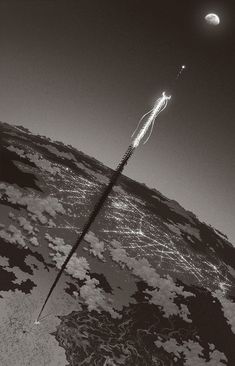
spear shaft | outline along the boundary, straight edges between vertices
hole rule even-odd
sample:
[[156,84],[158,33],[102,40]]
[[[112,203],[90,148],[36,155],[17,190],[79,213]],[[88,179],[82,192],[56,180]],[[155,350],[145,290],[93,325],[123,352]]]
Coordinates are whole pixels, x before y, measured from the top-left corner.
[[157,100],[155,105],[147,120],[143,122],[143,125],[138,132],[126,151],[121,161],[113,173],[107,186],[96,203],[85,224],[80,235],[75,243],[71,249],[60,269],[51,287],[40,311],[35,324],[38,324],[41,315],[51,295],[67,265],[72,256],[75,252],[89,230],[92,224],[102,208],[111,192],[113,187],[116,183],[129,159],[133,154],[134,150],[137,148],[151,126],[154,122],[159,113],[164,110],[167,105],[168,100],[172,97],[166,96],[164,92],[163,92],[161,97]]
[[81,233],[76,242],[69,253],[61,267],[51,287],[42,307],[38,316],[36,322],[39,322],[40,317],[51,295],[67,265],[72,256],[75,252],[89,230],[92,224],[99,213],[104,204],[122,172],[125,166],[132,155],[135,148],[131,144],[127,150],[116,170],[114,171],[112,177],[111,175],[110,181],[108,185],[103,192],[100,198],[95,205],[92,211],[85,224]]

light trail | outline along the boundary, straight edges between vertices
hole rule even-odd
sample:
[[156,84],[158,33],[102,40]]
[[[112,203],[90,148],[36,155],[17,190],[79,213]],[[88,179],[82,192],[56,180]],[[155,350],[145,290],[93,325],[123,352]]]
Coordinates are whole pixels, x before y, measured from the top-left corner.
[[[164,91],[161,97],[157,99],[157,100],[153,109],[146,113],[141,119],[135,130],[132,135],[132,137],[135,135],[138,130],[141,123],[143,120],[143,125],[132,142],[132,144],[134,148],[138,147],[141,141],[149,130],[150,129],[149,135],[143,143],[145,144],[149,139],[153,130],[154,124],[157,117],[166,107],[168,102],[171,98],[171,96],[167,96]],[[148,116],[147,120],[145,122],[145,118]]]

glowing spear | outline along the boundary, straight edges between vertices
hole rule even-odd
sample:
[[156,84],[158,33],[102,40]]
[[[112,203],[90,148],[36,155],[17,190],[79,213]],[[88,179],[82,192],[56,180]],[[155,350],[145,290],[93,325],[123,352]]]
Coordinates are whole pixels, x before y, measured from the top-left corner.
[[[153,108],[142,117],[136,129],[132,135],[133,139],[122,159],[116,169],[111,176],[110,181],[108,185],[95,205],[83,228],[81,233],[65,260],[53,283],[43,304],[36,321],[35,320],[35,324],[39,324],[39,320],[42,313],[54,289],[72,256],[75,252],[89,230],[96,217],[100,211],[109,195],[114,185],[115,185],[125,166],[135,150],[143,139],[150,128],[150,132],[148,138],[143,142],[146,143],[147,142],[152,132],[155,120],[160,113],[166,108],[168,102],[171,98],[171,96],[167,96],[164,91],[161,97],[157,99]],[[178,73],[176,79],[177,80],[185,66],[182,66],[180,71]],[[140,123],[143,123],[143,126],[139,129]]]
[[168,102],[171,98],[171,96],[166,96],[165,92],[163,92],[161,97],[155,102],[154,108],[145,114],[141,119],[136,129],[132,135],[132,137],[135,135],[142,121],[144,121],[147,116],[148,116],[147,120],[144,122],[142,127],[137,134],[132,143],[133,147],[134,148],[138,147],[140,142],[144,137],[148,131],[150,129],[151,129],[149,135],[145,141],[144,140],[144,144],[148,141],[151,135],[154,125],[154,123],[157,117],[166,107]]

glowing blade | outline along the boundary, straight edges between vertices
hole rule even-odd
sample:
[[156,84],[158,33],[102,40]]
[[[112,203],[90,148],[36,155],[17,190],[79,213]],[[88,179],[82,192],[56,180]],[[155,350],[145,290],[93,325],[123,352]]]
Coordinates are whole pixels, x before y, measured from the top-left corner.
[[146,121],[143,126],[137,134],[137,135],[132,142],[132,146],[135,148],[138,147],[142,139],[143,139],[150,127],[154,122],[157,116],[166,108],[169,99],[170,101],[171,97],[172,96],[168,96],[163,92],[161,97],[157,100],[155,105],[151,113]]

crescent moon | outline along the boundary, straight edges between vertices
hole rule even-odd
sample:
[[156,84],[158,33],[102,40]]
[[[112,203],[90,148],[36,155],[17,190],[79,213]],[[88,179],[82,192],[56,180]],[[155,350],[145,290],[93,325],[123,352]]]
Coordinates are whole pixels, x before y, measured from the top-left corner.
[[216,26],[220,24],[220,19],[218,15],[213,13],[210,13],[206,15],[205,18],[206,22],[211,25]]

